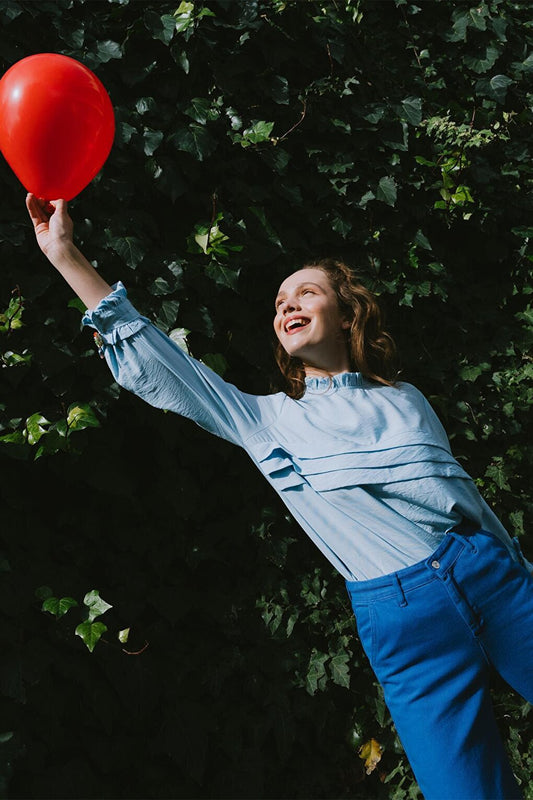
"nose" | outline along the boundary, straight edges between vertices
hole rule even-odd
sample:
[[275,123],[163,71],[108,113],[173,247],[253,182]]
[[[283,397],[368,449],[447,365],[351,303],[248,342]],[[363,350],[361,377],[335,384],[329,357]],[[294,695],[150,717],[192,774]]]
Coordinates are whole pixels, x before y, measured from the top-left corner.
[[284,304],[283,309],[283,314],[293,313],[292,312],[300,307],[298,302],[296,298],[287,297]]

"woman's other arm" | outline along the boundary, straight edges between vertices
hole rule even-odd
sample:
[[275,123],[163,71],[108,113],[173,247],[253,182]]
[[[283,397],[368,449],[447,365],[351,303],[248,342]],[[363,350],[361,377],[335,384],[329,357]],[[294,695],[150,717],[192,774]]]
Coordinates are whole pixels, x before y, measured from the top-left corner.
[[49,204],[29,193],[26,199],[26,205],[33,224],[38,245],[48,259],[89,309],[93,308],[113,290],[101,277],[73,243],[73,224],[67,209],[67,203],[63,200],[53,201],[51,213]]

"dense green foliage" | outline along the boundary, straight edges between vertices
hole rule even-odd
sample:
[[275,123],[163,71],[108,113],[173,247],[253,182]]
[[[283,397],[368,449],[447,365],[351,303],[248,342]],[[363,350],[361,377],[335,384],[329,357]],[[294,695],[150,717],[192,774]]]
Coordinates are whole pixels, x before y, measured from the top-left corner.
[[[451,436],[453,450],[526,552],[533,507],[529,410],[533,397],[533,274],[531,202],[533,27],[528,3],[494,0],[410,3],[405,0],[207,0],[203,2],[108,0],[0,0],[0,67],[36,52],[60,52],[82,60],[104,81],[116,109],[117,139],[104,171],[71,205],[79,245],[109,281],[123,280],[139,310],[177,337],[186,335],[193,353],[246,391],[268,392],[272,375],[270,327],[274,292],[283,276],[311,256],[345,257],[381,296],[403,359],[403,375],[428,394]],[[2,508],[0,561],[1,657],[0,797],[56,798],[415,798],[418,792],[357,639],[343,583],[303,535],[243,453],[179,418],[152,409],[114,385],[80,320],[82,308],[38,252],[23,207],[24,191],[5,163],[0,164],[0,307]],[[496,685],[497,714],[526,796],[533,797],[530,706]],[[374,737],[384,748],[382,760],[368,777],[357,748]]]

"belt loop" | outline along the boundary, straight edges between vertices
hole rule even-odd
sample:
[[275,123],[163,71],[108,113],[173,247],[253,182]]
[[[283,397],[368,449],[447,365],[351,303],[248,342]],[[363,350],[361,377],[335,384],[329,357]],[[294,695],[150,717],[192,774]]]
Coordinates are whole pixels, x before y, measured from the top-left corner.
[[406,607],[408,604],[399,578],[397,573],[394,573],[393,576],[395,581],[399,596],[399,607]]
[[448,533],[457,541],[468,547],[475,555],[478,551],[478,548],[471,537],[480,530],[480,526],[465,517],[463,517],[460,523],[451,530]]

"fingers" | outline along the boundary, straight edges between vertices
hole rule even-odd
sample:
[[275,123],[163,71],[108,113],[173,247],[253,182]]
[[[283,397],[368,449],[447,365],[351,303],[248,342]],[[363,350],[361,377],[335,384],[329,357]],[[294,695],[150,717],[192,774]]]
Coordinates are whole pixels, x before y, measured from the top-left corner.
[[26,197],[26,206],[34,225],[49,221],[50,217],[57,212],[59,216],[63,217],[68,216],[68,205],[66,201],[62,199],[48,201],[41,198],[37,198],[33,193],[28,193]]
[[26,197],[26,206],[31,219],[34,226],[48,221],[48,216],[45,216],[42,204],[32,193],[28,193]]
[[56,212],[60,217],[68,216],[68,203],[63,199],[56,199],[58,200],[49,201],[48,204],[52,209],[52,213]]

